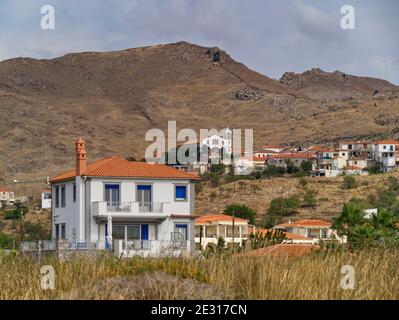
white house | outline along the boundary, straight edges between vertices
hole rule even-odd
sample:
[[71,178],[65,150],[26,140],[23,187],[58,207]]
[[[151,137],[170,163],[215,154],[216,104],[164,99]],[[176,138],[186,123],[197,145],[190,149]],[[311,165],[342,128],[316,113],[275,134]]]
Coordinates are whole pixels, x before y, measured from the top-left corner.
[[243,241],[247,239],[249,234],[248,224],[248,220],[235,217],[233,222],[233,217],[225,214],[214,214],[210,215],[205,215],[195,218],[195,242],[201,246],[204,250],[210,244],[216,245],[219,238],[223,238],[226,245],[233,245],[241,246]]
[[279,229],[284,231],[290,233],[314,239],[316,241],[322,240],[326,241],[331,240],[337,240],[344,243],[347,240],[339,238],[336,231],[331,228],[331,223],[322,220],[308,219],[304,219],[293,222],[290,221],[286,223],[274,226],[274,229]]
[[7,203],[5,204],[11,204],[15,202],[15,199],[14,192],[10,190],[9,189],[4,187],[0,187],[0,208],[1,208],[3,202]]
[[397,150],[399,150],[399,141],[395,140],[391,140],[380,140],[375,142],[372,146],[372,151],[374,156],[374,160],[375,160],[381,164],[384,172],[392,171],[396,167],[397,154]]
[[207,150],[210,159],[219,162],[219,158],[222,162],[224,156],[228,156],[230,162],[230,156],[232,153],[232,130],[228,128],[222,129],[219,135],[215,134],[208,137],[200,141],[200,147],[202,151]]
[[41,199],[41,208],[44,209],[51,209],[51,197],[52,193],[51,190],[42,190]]
[[118,256],[142,255],[147,256],[191,254],[194,249],[194,225],[195,193],[194,181],[198,179],[196,175],[178,170],[174,168],[159,164],[152,164],[141,162],[131,162],[119,157],[110,157],[88,165],[85,143],[81,138],[76,141],[76,168],[50,179],[52,187],[52,239],[67,239],[70,247],[89,246],[99,249],[107,249],[112,248]]

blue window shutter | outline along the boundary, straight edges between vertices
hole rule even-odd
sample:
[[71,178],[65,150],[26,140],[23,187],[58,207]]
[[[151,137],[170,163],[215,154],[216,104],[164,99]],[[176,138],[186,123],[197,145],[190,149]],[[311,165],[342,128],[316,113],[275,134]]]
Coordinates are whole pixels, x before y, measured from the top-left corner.
[[107,189],[119,189],[119,185],[117,184],[106,184],[105,187]]
[[187,197],[187,187],[185,186],[176,186],[176,199],[186,199]]
[[149,185],[138,185],[137,188],[139,190],[151,190],[151,186]]
[[149,232],[148,224],[145,224],[141,225],[141,237],[142,239],[140,240],[148,240]]

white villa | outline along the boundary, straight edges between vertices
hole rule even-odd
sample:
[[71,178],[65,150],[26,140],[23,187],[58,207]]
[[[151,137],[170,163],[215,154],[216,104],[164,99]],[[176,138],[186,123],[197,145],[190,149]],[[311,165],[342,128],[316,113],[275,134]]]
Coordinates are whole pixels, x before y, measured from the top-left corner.
[[51,206],[51,201],[52,191],[50,190],[42,190],[41,197],[41,208],[44,209],[51,209],[52,205]]
[[152,164],[141,162],[131,162],[119,157],[110,157],[88,165],[85,143],[80,137],[76,142],[76,165],[74,169],[50,179],[52,190],[52,239],[64,239],[68,241],[68,247],[75,247],[89,246],[99,249],[113,249],[118,256],[126,256],[139,255],[146,256],[191,254],[194,249],[194,225],[195,193],[194,183],[198,178],[195,174],[188,173],[160,164]]
[[9,189],[4,187],[0,187],[0,209],[1,207],[3,202],[6,204],[11,204],[15,202],[15,196],[13,191],[9,190]]

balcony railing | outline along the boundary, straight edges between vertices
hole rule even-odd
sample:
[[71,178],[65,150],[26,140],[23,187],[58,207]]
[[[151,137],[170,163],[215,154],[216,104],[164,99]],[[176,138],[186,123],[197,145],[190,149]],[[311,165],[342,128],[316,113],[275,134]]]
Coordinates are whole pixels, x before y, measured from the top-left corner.
[[100,201],[92,203],[92,212],[93,216],[108,216],[109,214],[114,215],[132,215],[145,213],[162,214],[168,214],[172,213],[171,203],[151,202],[111,202]]

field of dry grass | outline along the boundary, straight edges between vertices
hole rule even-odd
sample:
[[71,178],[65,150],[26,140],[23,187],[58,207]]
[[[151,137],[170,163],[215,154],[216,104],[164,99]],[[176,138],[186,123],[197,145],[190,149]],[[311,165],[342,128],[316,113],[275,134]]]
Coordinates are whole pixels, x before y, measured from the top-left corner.
[[[299,182],[299,178],[291,177],[280,177],[276,178],[257,180],[250,180],[244,181],[245,185],[242,189],[237,181],[236,184],[236,190],[234,193],[233,183],[222,185],[216,188],[206,187],[197,195],[196,202],[196,212],[200,214],[210,214],[221,213],[226,205],[237,203],[245,204],[251,208],[257,211],[259,222],[266,213],[272,199],[277,198],[281,196],[286,197],[296,195],[301,199],[305,192],[303,187]],[[399,173],[390,173],[386,174],[381,174],[365,176],[356,176],[358,187],[350,190],[344,190],[341,188],[343,177],[329,178],[319,177],[307,178],[308,183],[306,187],[317,192],[316,196],[317,204],[315,208],[299,208],[296,214],[286,218],[296,219],[297,218],[305,218],[328,219],[340,213],[343,205],[353,197],[360,198],[366,198],[370,195],[375,193],[379,188],[384,188],[388,177],[392,175],[399,179]],[[256,185],[260,188],[256,191],[252,190],[251,185]],[[216,193],[216,197],[212,199],[211,194]]]
[[[315,253],[308,256],[287,258],[218,256],[205,259],[201,258],[119,259],[106,255],[95,258],[87,258],[77,257],[64,261],[52,258],[38,262],[29,259],[11,255],[0,254],[0,299],[216,299],[373,299],[399,299],[399,274],[397,270],[399,255],[398,250],[368,250],[354,253],[344,252]],[[54,290],[41,290],[41,276],[40,269],[44,264],[53,266],[56,274]],[[355,289],[343,290],[340,284],[343,276],[340,269],[345,265],[353,266],[355,273]]]

